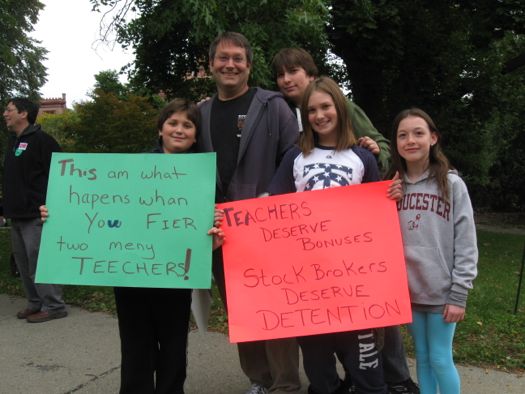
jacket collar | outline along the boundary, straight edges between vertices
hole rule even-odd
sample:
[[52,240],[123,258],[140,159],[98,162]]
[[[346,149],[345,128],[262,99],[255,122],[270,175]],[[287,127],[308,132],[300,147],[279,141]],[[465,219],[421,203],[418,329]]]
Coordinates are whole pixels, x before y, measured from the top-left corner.
[[27,128],[23,130],[21,134],[16,137],[19,139],[26,136],[33,134],[41,130],[41,126],[37,124],[30,124]]

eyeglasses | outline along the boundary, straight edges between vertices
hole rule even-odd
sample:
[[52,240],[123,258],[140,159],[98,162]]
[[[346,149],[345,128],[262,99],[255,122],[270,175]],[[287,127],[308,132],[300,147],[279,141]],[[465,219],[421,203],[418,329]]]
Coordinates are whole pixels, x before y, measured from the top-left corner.
[[245,57],[241,56],[233,56],[219,55],[215,57],[215,59],[222,63],[227,63],[231,60],[236,64],[241,64],[245,62],[246,61]]

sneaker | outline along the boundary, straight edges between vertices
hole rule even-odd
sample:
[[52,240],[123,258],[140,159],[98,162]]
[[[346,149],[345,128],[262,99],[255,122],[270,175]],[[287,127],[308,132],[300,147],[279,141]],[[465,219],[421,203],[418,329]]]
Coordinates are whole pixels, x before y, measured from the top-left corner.
[[402,382],[394,384],[388,384],[389,393],[392,394],[420,394],[420,391],[418,385],[410,378]]
[[253,383],[250,388],[244,393],[247,394],[268,394],[269,392],[266,388],[256,383]]
[[27,316],[26,321],[29,323],[37,323],[46,322],[54,319],[58,319],[66,317],[68,313],[64,310],[60,310],[62,311],[51,312],[47,311],[41,311]]

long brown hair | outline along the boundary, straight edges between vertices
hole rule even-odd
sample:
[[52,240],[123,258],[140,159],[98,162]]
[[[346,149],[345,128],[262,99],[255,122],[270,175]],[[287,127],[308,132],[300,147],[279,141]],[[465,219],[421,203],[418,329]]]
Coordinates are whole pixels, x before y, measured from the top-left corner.
[[356,140],[348,113],[347,108],[347,100],[336,82],[330,78],[325,76],[321,76],[310,83],[306,89],[303,98],[301,108],[301,116],[304,129],[299,142],[299,147],[304,155],[309,154],[314,148],[317,141],[317,135],[313,130],[308,120],[308,106],[309,100],[312,94],[317,91],[328,94],[332,98],[336,110],[338,119],[336,128],[337,138],[336,151],[348,149],[356,144]]
[[391,146],[392,164],[388,176],[389,180],[398,170],[402,180],[407,172],[406,160],[399,155],[397,144],[397,133],[400,122],[404,119],[411,116],[421,118],[428,124],[429,130],[435,134],[437,138],[437,142],[430,147],[429,158],[429,176],[434,177],[438,185],[438,188],[442,198],[449,202],[449,188],[447,174],[452,168],[447,158],[444,154],[440,146],[441,135],[432,119],[426,112],[421,109],[413,107],[402,111],[396,116],[393,122],[391,138]]

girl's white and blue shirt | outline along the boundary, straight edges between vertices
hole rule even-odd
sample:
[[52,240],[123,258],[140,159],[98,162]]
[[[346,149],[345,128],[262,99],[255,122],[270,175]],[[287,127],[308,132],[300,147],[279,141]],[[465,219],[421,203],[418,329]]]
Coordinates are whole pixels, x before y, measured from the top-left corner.
[[324,147],[317,145],[309,154],[304,155],[298,147],[294,147],[287,152],[271,183],[269,190],[269,194],[278,194],[316,190],[334,187],[351,185],[376,181],[380,179],[376,160],[372,153],[366,149],[357,146],[347,149],[338,151],[333,148]]

